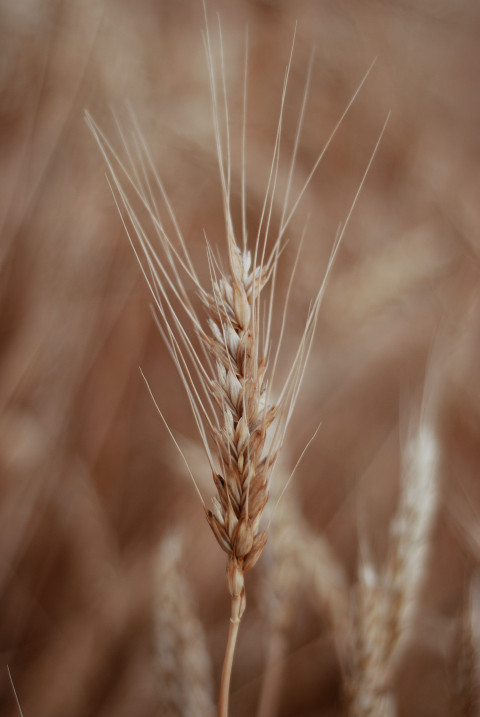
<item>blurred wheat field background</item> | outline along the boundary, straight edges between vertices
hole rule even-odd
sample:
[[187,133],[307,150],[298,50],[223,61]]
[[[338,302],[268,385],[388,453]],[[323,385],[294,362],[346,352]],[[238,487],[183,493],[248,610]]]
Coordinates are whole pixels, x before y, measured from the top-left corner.
[[[480,551],[480,239],[479,235],[480,11],[475,2],[288,2],[211,0],[207,6],[213,29],[218,11],[222,25],[232,136],[241,134],[245,28],[249,29],[247,153],[248,229],[257,227],[271,161],[285,68],[298,21],[285,113],[279,183],[285,186],[311,52],[315,47],[310,90],[293,182],[298,191],[374,57],[377,61],[310,183],[291,224],[277,279],[284,296],[300,239],[307,225],[288,316],[283,371],[297,342],[308,307],[321,282],[339,224],[344,222],[388,110],[390,121],[347,230],[322,304],[313,350],[275,480],[283,484],[320,421],[322,425],[295,474],[261,560],[247,578],[248,606],[241,627],[232,680],[231,715],[274,716],[275,708],[267,705],[268,657],[281,654],[283,676],[274,692],[279,717],[390,713],[388,704],[363,712],[349,704],[349,685],[355,691],[370,668],[354,659],[363,587],[388,561],[411,429],[420,423],[422,401],[437,445],[438,507],[433,515],[413,626],[389,665],[388,691],[396,695],[398,715],[478,715],[476,700],[478,649],[478,593],[469,601]],[[25,716],[211,715],[216,698],[229,614],[223,555],[210,532],[198,497],[140,375],[140,365],[166,418],[208,493],[211,480],[182,385],[149,311],[150,298],[105,179],[105,166],[83,119],[87,108],[111,138],[117,133],[111,108],[122,115],[127,102],[134,110],[200,273],[208,281],[204,231],[212,245],[223,245],[224,226],[202,31],[205,22],[201,2],[5,0],[1,5],[0,321],[1,339],[0,403],[0,714],[19,714],[6,669],[8,664]],[[239,154],[233,156],[234,185],[240,186]],[[273,225],[280,224],[282,205],[274,204]],[[234,217],[240,218],[240,193],[234,195]],[[185,631],[171,628],[176,614]]]

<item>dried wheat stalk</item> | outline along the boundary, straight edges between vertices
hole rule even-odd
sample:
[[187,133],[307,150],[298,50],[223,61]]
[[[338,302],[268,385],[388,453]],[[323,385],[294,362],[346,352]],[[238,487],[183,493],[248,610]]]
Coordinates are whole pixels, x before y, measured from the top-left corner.
[[371,561],[364,560],[360,566],[354,615],[353,674],[350,688],[352,695],[351,714],[356,716],[371,715],[395,715],[396,710],[392,687],[395,656],[401,643],[410,638],[418,602],[418,594],[424,578],[429,549],[431,532],[438,502],[439,493],[437,467],[438,449],[435,435],[429,425],[422,421],[417,433],[409,443],[402,478],[400,502],[391,526],[389,554],[384,571],[378,571]]
[[[206,243],[211,285],[205,289],[191,260],[188,248],[163,186],[155,170],[144,140],[132,117],[133,139],[129,141],[118,126],[127,159],[123,161],[90,116],[86,119],[108,164],[113,191],[127,232],[153,296],[158,325],[180,374],[208,458],[217,494],[208,510],[192,473],[191,475],[206,511],[207,520],[221,548],[228,554],[227,583],[232,603],[230,626],[220,692],[219,715],[227,715],[230,675],[239,623],[245,608],[244,574],[257,562],[268,538],[260,522],[268,499],[270,478],[300,389],[329,272],[384,130],[380,135],[346,219],[338,235],[321,286],[309,309],[303,333],[277,399],[273,400],[271,390],[282,345],[289,291],[286,296],[280,336],[272,338],[273,312],[277,308],[276,279],[279,258],[286,244],[286,231],[310,179],[367,76],[367,72],[320,153],[301,191],[291,200],[293,174],[308,90],[308,80],[299,114],[297,135],[289,166],[278,232],[271,238],[272,215],[277,202],[283,112],[292,58],[292,53],[286,70],[272,161],[256,236],[250,251],[246,225],[245,143],[247,64],[245,60],[241,193],[242,221],[240,242],[231,219],[231,143],[221,31],[219,35],[221,74],[217,77],[212,43],[207,23],[205,39],[210,81],[216,148],[220,172],[227,251],[225,266]],[[193,289],[206,309],[206,321],[199,316],[190,297]],[[149,231],[139,217],[140,210],[146,213],[151,226]]]

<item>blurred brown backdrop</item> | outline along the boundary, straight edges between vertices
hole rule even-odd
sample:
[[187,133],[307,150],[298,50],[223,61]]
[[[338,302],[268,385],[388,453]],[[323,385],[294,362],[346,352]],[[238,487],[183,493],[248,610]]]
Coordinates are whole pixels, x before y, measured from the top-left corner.
[[[0,9],[0,140],[0,273],[0,714],[18,713],[5,667],[9,664],[25,716],[157,715],[153,632],[155,563],[159,543],[170,529],[180,526],[184,533],[185,569],[206,634],[217,685],[229,607],[224,582],[224,557],[214,544],[197,497],[139,374],[141,365],[168,421],[187,446],[196,437],[186,398],[150,315],[148,295],[106,182],[103,162],[83,119],[86,107],[113,138],[116,128],[110,108],[122,113],[126,102],[134,108],[195,259],[205,266],[203,229],[213,243],[221,242],[223,225],[202,34],[204,19],[200,1],[3,0]],[[367,514],[373,554],[383,560],[389,519],[395,506],[402,442],[411,413],[418,410],[427,373],[442,450],[441,475],[444,499],[436,530],[424,597],[422,631],[398,674],[401,715],[447,715],[445,648],[437,636],[458,608],[475,559],[447,509],[460,500],[474,523],[479,505],[480,315],[479,161],[480,157],[480,11],[476,1],[388,1],[210,1],[212,29],[219,11],[223,30],[233,135],[240,133],[245,27],[249,27],[249,87],[247,180],[249,224],[258,221],[272,150],[284,72],[296,20],[298,28],[286,107],[281,182],[287,175],[310,54],[315,49],[311,87],[294,183],[299,189],[333,127],[375,56],[375,67],[312,180],[290,228],[291,241],[280,266],[280,284],[284,288],[306,218],[309,222],[289,315],[287,348],[293,346],[310,300],[319,286],[338,225],[344,221],[386,114],[393,114],[349,227],[328,288],[302,394],[290,428],[286,453],[292,465],[321,420],[322,427],[295,477],[295,489],[309,525],[327,536],[353,582],[356,574],[359,512]],[[343,714],[339,670],[324,624],[301,596],[292,634],[280,715]],[[233,680],[232,716],[254,713],[263,669],[262,614],[255,599],[263,562],[249,580],[249,607],[242,629]]]

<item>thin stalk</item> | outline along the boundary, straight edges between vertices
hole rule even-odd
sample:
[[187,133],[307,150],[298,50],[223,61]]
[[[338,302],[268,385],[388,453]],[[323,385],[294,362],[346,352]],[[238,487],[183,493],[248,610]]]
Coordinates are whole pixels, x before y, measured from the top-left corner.
[[230,684],[233,661],[236,643],[241,617],[240,613],[242,600],[241,596],[232,597],[229,631],[224,660],[220,688],[218,710],[218,717],[228,717]]
[[267,666],[264,674],[257,717],[274,717],[277,715],[280,701],[282,680],[284,673],[284,660],[287,649],[287,641],[283,630],[276,630],[271,636],[268,653]]

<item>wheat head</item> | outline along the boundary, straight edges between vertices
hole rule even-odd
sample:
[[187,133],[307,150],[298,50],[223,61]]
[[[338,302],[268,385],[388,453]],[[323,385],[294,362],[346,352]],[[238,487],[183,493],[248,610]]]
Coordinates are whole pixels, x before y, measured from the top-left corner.
[[408,444],[402,477],[399,504],[391,525],[387,564],[379,571],[370,559],[364,559],[359,566],[359,577],[353,613],[353,678],[349,687],[352,694],[351,715],[377,714],[396,714],[393,684],[396,661],[401,648],[411,638],[418,610],[418,598],[425,579],[433,527],[439,500],[438,444],[435,429],[424,419]]
[[[238,627],[246,606],[244,574],[258,561],[268,537],[261,520],[268,500],[271,477],[299,392],[313,340],[319,309],[333,262],[386,125],[379,136],[343,226],[339,229],[321,285],[309,308],[303,330],[288,371],[274,400],[272,389],[284,337],[289,296],[298,259],[294,263],[284,300],[279,301],[275,288],[280,257],[288,241],[286,233],[299,202],[332,139],[369,73],[364,77],[317,158],[302,188],[294,196],[293,177],[308,91],[310,70],[299,115],[298,126],[285,185],[277,231],[272,237],[273,214],[278,201],[283,114],[293,51],[293,43],[285,75],[271,165],[256,235],[252,241],[247,230],[246,209],[245,154],[247,87],[247,58],[245,64],[241,153],[241,230],[236,231],[232,217],[232,148],[221,30],[219,30],[220,78],[218,74],[207,20],[205,39],[212,102],[214,133],[220,176],[226,243],[226,261],[219,258],[207,241],[206,250],[210,279],[208,286],[200,278],[164,187],[154,167],[146,143],[132,116],[133,140],[118,126],[126,157],[123,161],[89,114],[86,118],[110,169],[111,186],[129,238],[153,297],[157,323],[180,374],[209,463],[216,492],[211,509],[207,507],[192,471],[188,468],[202,501],[209,525],[219,545],[227,554],[227,584],[231,599],[230,629],[221,684],[219,715],[227,715],[229,682]],[[280,303],[280,334],[273,338],[273,315]],[[207,316],[199,315],[191,297],[193,291],[199,298]],[[140,211],[146,214],[150,229],[140,217]]]

